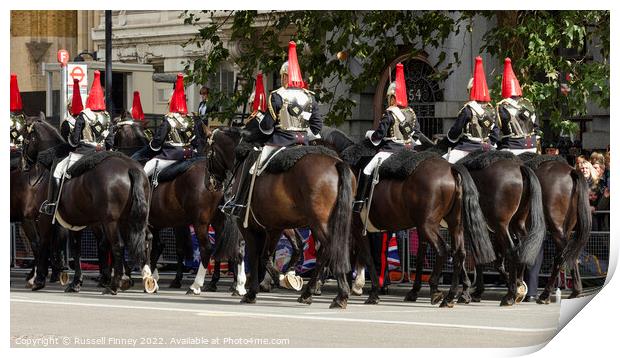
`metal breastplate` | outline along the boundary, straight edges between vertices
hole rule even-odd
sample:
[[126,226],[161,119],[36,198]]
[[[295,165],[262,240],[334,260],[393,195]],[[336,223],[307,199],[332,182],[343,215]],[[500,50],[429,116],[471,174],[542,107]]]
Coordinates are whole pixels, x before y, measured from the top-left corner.
[[[276,116],[276,126],[282,130],[293,131],[304,131],[308,128],[309,124],[308,122],[312,113],[312,106],[313,98],[310,92],[304,89],[292,88],[280,88],[275,92],[282,97],[282,106]],[[271,98],[268,102],[272,116],[275,115],[274,110],[271,106]]]
[[94,112],[87,109],[82,112],[86,125],[83,129],[82,135],[83,137],[82,141],[87,144],[96,145],[101,145],[105,140],[109,132],[108,128],[110,121],[110,116],[106,111]]
[[177,113],[176,113],[166,115],[165,120],[167,120],[171,128],[166,139],[166,143],[175,146],[183,147],[189,145],[191,141],[195,138],[194,128],[194,124],[193,119],[187,116],[183,116]]
[[413,141],[412,136],[414,132],[417,118],[414,111],[409,107],[403,109],[393,106],[387,108],[387,111],[391,113],[394,119],[394,122],[389,130],[389,137],[388,139],[398,143],[410,143]]
[[534,134],[536,115],[533,106],[529,100],[522,98],[515,100],[511,98],[506,98],[498,103],[497,116],[501,119],[499,115],[499,109],[504,108],[510,117],[508,123],[501,123],[502,130],[502,134],[501,138],[509,138],[520,139]]
[[22,131],[24,127],[25,119],[24,114],[15,114],[11,113],[10,118],[10,143],[14,146],[20,146],[23,140]]
[[467,102],[465,107],[469,107],[472,114],[470,121],[466,125],[463,134],[465,136],[471,141],[478,142],[488,142],[489,136],[496,122],[496,114],[494,109],[489,103],[481,104],[475,101]]

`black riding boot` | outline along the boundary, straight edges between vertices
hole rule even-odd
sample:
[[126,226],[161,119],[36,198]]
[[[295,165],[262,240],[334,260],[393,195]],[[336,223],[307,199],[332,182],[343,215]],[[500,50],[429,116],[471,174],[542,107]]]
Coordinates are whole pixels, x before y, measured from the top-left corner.
[[47,200],[43,202],[40,208],[39,212],[43,214],[49,215],[53,215],[60,186],[60,182],[61,180],[54,177],[50,172],[50,177],[48,191],[48,195]]
[[222,207],[222,211],[226,214],[236,216],[240,216],[245,208],[248,198],[250,187],[249,179],[251,178],[252,174],[249,173],[249,167],[252,165],[244,165],[239,180],[239,185],[237,186],[237,190],[232,200]]
[[358,185],[354,203],[353,206],[353,211],[359,213],[362,209],[367,198],[368,191],[370,187],[372,180],[372,175],[366,175],[362,172],[360,175],[360,179]]

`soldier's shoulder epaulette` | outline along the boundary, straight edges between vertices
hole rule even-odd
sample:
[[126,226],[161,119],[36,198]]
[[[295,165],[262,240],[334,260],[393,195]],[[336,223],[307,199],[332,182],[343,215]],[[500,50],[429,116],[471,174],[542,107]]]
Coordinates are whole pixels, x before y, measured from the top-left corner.
[[304,92],[313,96],[315,96],[315,92],[309,90],[304,88],[303,90]]

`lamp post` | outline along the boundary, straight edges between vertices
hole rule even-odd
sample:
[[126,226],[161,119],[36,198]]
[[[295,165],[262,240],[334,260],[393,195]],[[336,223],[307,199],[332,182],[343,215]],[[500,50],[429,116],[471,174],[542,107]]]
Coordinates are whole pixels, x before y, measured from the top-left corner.
[[111,10],[105,10],[105,47],[106,51],[105,62],[105,93],[106,109],[108,113],[112,116],[113,104],[111,96],[112,84],[112,45],[111,41],[112,25],[112,14]]

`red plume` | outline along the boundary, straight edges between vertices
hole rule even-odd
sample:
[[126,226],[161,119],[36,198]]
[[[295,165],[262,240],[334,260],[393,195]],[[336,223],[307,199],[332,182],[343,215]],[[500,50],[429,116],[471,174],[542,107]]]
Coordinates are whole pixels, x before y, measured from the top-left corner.
[[504,69],[502,83],[502,98],[508,98],[514,96],[522,96],[522,91],[519,83],[513,71],[510,58],[505,58]]
[[289,41],[288,60],[288,87],[303,88],[304,85],[299,65],[297,57],[296,49],[296,45],[294,41]]
[[405,81],[404,72],[404,67],[402,63],[398,63],[396,66],[396,105],[400,107],[407,107],[408,105],[406,85]]
[[10,83],[10,112],[17,112],[22,111],[23,107],[22,101],[18,85],[17,78],[17,74],[11,74]]
[[490,96],[486,80],[485,72],[484,71],[481,57],[477,56],[475,59],[475,65],[473,81],[473,85],[470,94],[470,100],[485,102],[490,102]]
[[100,80],[100,73],[97,69],[94,73],[94,78],[93,83],[86,102],[86,108],[96,111],[106,110],[103,91]]
[[145,117],[144,114],[141,103],[139,91],[134,91],[134,95],[133,100],[131,114],[133,119],[143,121]]
[[187,114],[187,107],[184,90],[183,75],[182,73],[177,74],[177,78],[173,95],[170,102],[170,112],[172,113]]
[[82,112],[83,108],[83,102],[82,102],[80,90],[79,85],[79,80],[74,78],[73,89],[72,101],[70,114],[73,116],[77,116],[78,114]]
[[266,98],[264,86],[263,81],[263,73],[258,73],[256,80],[255,91],[255,95],[253,103],[253,111],[265,111],[267,107],[266,106]]

